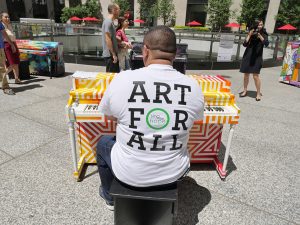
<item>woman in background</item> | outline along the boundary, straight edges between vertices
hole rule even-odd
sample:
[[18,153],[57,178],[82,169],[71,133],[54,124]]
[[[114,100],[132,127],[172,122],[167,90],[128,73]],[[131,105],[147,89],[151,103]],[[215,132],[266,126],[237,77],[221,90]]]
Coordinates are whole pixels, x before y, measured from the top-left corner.
[[19,78],[19,63],[20,65],[19,51],[15,41],[16,41],[16,38],[13,32],[12,25],[11,27],[10,19],[8,13],[5,12],[1,13],[1,21],[4,27],[6,32],[13,43],[17,51],[13,52],[11,46],[7,41],[8,40],[4,39],[4,49],[6,57],[6,74],[7,74],[13,70],[14,75],[16,84],[21,84],[21,82]]
[[118,26],[116,30],[116,37],[117,39],[119,44],[118,49],[118,57],[120,70],[128,70],[130,69],[129,58],[128,49],[132,48],[131,44],[128,39],[125,33],[125,29],[128,28],[129,24],[129,20],[123,17],[119,17],[118,22]]
[[244,53],[240,69],[240,72],[244,73],[244,90],[240,93],[240,97],[244,97],[247,96],[247,88],[248,86],[250,73],[252,73],[255,84],[257,91],[256,97],[256,101],[260,101],[262,96],[261,91],[261,81],[259,76],[263,61],[262,54],[263,56],[263,47],[267,47],[269,43],[268,39],[268,35],[266,31],[263,27],[263,21],[259,20],[255,22],[254,27],[251,27],[249,32],[243,44],[244,47],[246,47],[245,53]]

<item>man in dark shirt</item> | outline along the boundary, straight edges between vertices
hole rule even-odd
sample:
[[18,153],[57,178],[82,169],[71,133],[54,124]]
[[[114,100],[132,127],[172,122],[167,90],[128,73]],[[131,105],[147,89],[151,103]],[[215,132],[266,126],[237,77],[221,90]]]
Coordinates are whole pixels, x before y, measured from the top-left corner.
[[120,9],[118,5],[116,4],[110,4],[108,7],[108,12],[109,14],[107,18],[103,21],[102,28],[102,38],[103,54],[102,54],[106,64],[106,72],[113,72],[117,73],[120,72],[118,60],[117,56],[118,48],[118,43],[117,43],[115,27],[113,22],[119,17]]

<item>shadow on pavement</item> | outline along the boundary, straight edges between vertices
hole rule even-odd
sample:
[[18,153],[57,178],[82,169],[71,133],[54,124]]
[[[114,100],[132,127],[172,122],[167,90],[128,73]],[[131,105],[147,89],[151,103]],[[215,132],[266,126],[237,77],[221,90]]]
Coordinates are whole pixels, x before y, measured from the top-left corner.
[[[216,168],[213,162],[209,163],[197,163],[191,164],[191,166],[190,170],[193,171],[213,171],[215,170],[217,174],[217,172]],[[228,161],[226,169],[227,170],[227,174],[226,177],[228,177],[233,171],[237,169],[237,168],[233,161],[231,156],[229,155]],[[221,144],[220,151],[219,150],[218,159],[219,159],[221,163],[223,163],[225,154],[226,147],[225,146],[222,142]]]
[[31,84],[33,85],[22,86],[14,87],[12,88],[15,93],[17,93],[33,89],[38,88],[42,88],[43,86],[39,84]]
[[22,79],[22,84],[20,85],[25,84],[30,84],[31,83],[44,81],[47,79],[35,78],[31,78],[33,79],[23,80]]
[[209,190],[197,184],[195,180],[187,176],[182,181],[178,183],[178,204],[177,215],[175,219],[175,223],[173,224],[180,225],[194,225],[199,223],[198,214],[208,205],[211,200],[211,194]]
[[257,94],[257,92],[255,91],[247,91],[247,97],[256,98]]

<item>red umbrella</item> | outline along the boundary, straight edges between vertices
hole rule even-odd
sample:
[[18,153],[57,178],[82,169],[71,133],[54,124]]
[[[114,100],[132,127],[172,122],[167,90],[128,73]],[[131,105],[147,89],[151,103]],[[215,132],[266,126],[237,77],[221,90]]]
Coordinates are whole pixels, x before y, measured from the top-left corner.
[[81,21],[82,19],[78,17],[74,16],[69,19],[72,21]]
[[297,30],[297,28],[289,24],[287,24],[283,26],[278,28],[278,30]]
[[226,25],[225,26],[225,27],[229,27],[238,28],[241,26],[237,23],[231,22],[233,23],[230,23]]
[[133,21],[133,22],[138,23],[144,23],[146,22],[140,19],[136,19],[134,20]]
[[86,17],[82,19],[85,21],[98,21],[100,20],[94,17]]
[[190,26],[198,26],[202,25],[202,24],[194,20],[194,21],[189,22],[187,25]]

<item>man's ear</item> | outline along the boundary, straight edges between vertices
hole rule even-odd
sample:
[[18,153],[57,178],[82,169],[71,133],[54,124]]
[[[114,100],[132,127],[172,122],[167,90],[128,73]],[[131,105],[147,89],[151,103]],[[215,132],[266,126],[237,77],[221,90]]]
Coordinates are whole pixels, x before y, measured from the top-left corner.
[[148,49],[146,45],[143,45],[143,52],[147,54],[145,55],[148,55]]
[[149,50],[146,45],[143,45],[143,51],[142,49],[143,57],[144,66],[147,66],[147,63],[149,55]]

